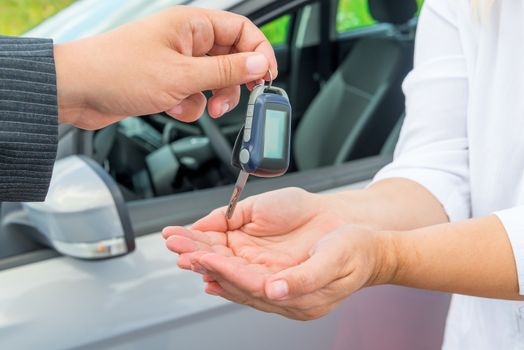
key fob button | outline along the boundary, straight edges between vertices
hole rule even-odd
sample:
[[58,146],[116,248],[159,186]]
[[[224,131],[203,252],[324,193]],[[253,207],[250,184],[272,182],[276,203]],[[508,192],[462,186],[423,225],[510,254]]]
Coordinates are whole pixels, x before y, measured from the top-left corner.
[[250,158],[250,154],[248,150],[246,149],[242,149],[240,153],[239,158],[241,162],[241,163],[245,164],[249,162]]
[[249,106],[248,104],[247,115],[248,116],[253,116],[254,114],[254,104],[250,104]]
[[247,117],[245,123],[245,128],[247,129],[251,129],[252,127],[253,117]]
[[251,129],[247,128],[244,131],[244,142],[249,142],[251,138]]

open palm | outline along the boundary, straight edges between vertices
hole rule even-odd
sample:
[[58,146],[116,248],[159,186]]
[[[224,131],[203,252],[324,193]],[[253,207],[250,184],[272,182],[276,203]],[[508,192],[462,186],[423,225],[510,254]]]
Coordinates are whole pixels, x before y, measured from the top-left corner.
[[[225,218],[225,208],[218,209],[196,223],[189,229],[181,227],[168,227],[162,232],[167,241],[167,248],[181,255],[178,264],[181,268],[190,269],[208,275],[207,282],[213,282],[214,278],[208,276],[224,276],[225,280],[232,279],[238,282],[238,287],[253,292],[260,291],[267,276],[299,264],[309,258],[311,249],[324,235],[347,223],[336,216],[328,206],[329,202],[322,196],[311,194],[299,189],[290,188],[255,196],[239,203],[236,212],[230,221]],[[214,273],[208,274],[210,268]]]

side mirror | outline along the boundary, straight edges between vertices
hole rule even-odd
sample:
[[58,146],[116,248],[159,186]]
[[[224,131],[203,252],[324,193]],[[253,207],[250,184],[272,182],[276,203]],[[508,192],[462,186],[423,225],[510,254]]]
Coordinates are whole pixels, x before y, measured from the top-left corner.
[[93,260],[114,257],[124,255],[133,251],[135,247],[135,242],[130,220],[123,197],[116,183],[99,164],[89,158],[81,156],[71,156],[56,162],[48,194],[45,202],[39,203],[23,203],[24,208],[32,224],[57,251],[71,257]]

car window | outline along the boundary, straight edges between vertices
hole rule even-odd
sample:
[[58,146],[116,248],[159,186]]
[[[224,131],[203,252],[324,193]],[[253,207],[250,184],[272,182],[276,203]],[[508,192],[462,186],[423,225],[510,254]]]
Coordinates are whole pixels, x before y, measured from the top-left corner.
[[289,36],[290,29],[291,15],[284,15],[262,26],[261,29],[273,46],[280,46],[288,44]]
[[[341,34],[349,32],[353,30],[371,26],[377,23],[372,17],[369,11],[368,4],[368,0],[339,0],[337,15],[336,28],[338,34]],[[419,12],[424,0],[417,0],[419,7]]]
[[0,1],[0,35],[11,35],[13,36],[22,34],[71,4],[74,0],[33,0],[29,1]]

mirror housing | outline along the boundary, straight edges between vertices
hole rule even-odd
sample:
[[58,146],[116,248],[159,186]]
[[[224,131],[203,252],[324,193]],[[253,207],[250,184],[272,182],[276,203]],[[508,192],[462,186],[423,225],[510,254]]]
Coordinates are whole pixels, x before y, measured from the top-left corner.
[[46,201],[41,203],[24,203],[23,206],[32,225],[44,236],[45,240],[59,252],[72,257],[91,260],[109,258],[128,254],[135,249],[134,235],[125,202],[117,184],[105,170],[97,163],[88,157],[75,155],[56,161]]

